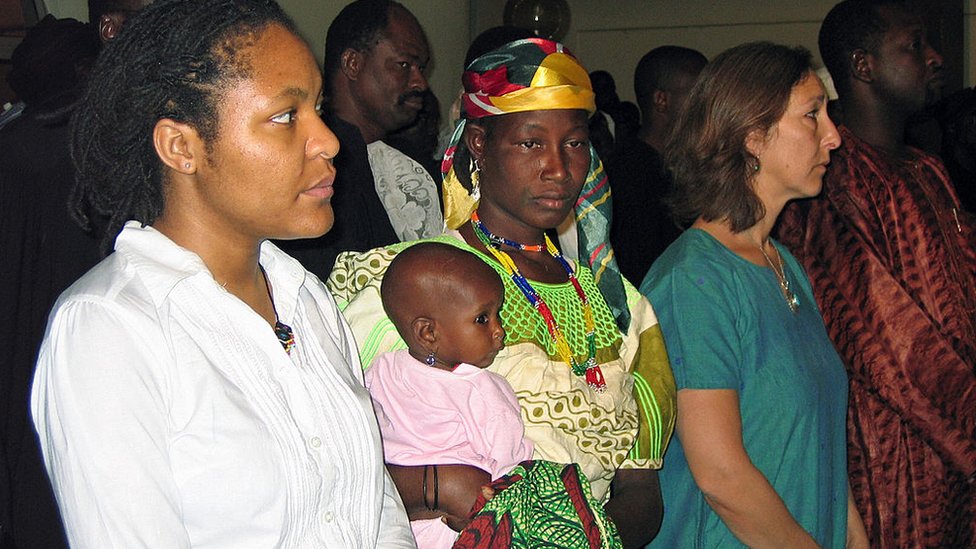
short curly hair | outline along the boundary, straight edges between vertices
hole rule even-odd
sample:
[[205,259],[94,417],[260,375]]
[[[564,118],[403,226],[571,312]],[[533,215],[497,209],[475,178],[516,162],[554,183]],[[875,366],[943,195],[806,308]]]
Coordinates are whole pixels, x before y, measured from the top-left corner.
[[843,98],[850,89],[850,55],[854,50],[863,49],[869,51],[876,49],[887,29],[887,23],[878,8],[885,6],[908,6],[904,0],[844,0],[833,7],[826,16],[821,26],[818,37],[818,46],[824,65],[830,74],[839,96]]
[[90,85],[73,118],[71,151],[77,174],[71,200],[71,212],[86,230],[90,225],[88,212],[93,211],[109,218],[102,244],[103,251],[108,252],[123,224],[130,219],[150,225],[164,209],[163,166],[153,146],[153,130],[159,119],[170,118],[193,126],[209,148],[220,131],[217,110],[223,91],[231,81],[248,77],[249,65],[239,52],[255,41],[263,30],[276,23],[297,35],[294,24],[273,0],[157,0],[126,22],[119,36],[105,46],[89,76]]
[[329,26],[326,37],[323,70],[327,84],[333,81],[340,65],[342,53],[348,49],[364,52],[370,51],[375,44],[381,40],[389,23],[391,10],[398,8],[409,14],[410,12],[401,4],[392,0],[356,0],[343,8]]
[[751,42],[726,50],[706,65],[689,95],[682,115],[672,131],[665,147],[665,161],[672,174],[673,186],[668,201],[675,220],[682,228],[700,217],[707,221],[727,219],[733,232],[740,232],[752,226],[765,215],[764,206],[752,187],[759,161],[746,147],[747,138],[753,131],[766,135],[785,112],[793,88],[813,70],[811,52],[801,47],[789,47],[766,42]]
[[706,65],[709,60],[699,51],[689,48],[671,45],[664,45],[651,50],[642,57],[635,68],[634,77],[634,90],[638,103],[647,104],[655,90],[670,90],[675,84],[676,78],[683,73],[694,73]]

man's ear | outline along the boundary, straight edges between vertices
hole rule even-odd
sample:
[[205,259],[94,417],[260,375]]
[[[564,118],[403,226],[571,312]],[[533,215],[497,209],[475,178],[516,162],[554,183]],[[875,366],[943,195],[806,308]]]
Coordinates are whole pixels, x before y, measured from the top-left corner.
[[158,120],[153,130],[153,142],[157,155],[163,164],[177,172],[185,174],[195,173],[197,169],[197,163],[205,158],[203,142],[196,130],[190,125],[167,118]]
[[466,147],[471,154],[473,158],[480,162],[484,157],[487,135],[486,129],[480,124],[468,122],[466,125],[463,137]]
[[873,82],[873,75],[871,63],[871,55],[863,49],[856,49],[851,52],[849,62],[849,70],[852,78],[856,79],[863,82],[868,83]]
[[363,53],[353,48],[348,48],[340,55],[340,63],[339,67],[342,73],[350,80],[356,80],[363,64]]
[[653,92],[652,97],[652,102],[654,109],[658,112],[667,112],[669,100],[669,95],[666,91],[658,89]]
[[98,34],[100,39],[103,44],[115,38],[121,29],[126,19],[126,15],[117,11],[112,13],[106,13],[100,16],[98,23]]

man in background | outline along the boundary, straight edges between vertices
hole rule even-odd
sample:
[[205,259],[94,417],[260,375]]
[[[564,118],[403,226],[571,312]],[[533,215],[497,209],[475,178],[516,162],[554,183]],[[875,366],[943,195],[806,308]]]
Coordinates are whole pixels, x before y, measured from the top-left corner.
[[666,136],[675,123],[687,95],[708,59],[700,52],[684,47],[667,45],[653,49],[642,57],[635,70],[634,82],[636,98],[641,112],[641,125],[635,138],[620,140],[605,164],[613,194],[613,217],[611,229],[611,239],[622,274],[635,285],[639,285],[653,262],[681,232],[672,220],[663,200],[670,188],[670,179],[665,170],[662,157]]
[[434,181],[421,165],[381,141],[387,135],[414,122],[423,106],[428,86],[424,73],[430,57],[427,40],[416,18],[402,5],[391,0],[357,0],[344,8],[329,27],[326,39],[324,69],[326,97],[323,119],[340,141],[340,152],[334,161],[337,171],[332,202],[336,223],[328,233],[320,238],[278,243],[281,247],[301,261],[308,270],[326,280],[338,253],[345,251],[361,251],[398,242],[433,236],[442,233],[443,225],[439,196]]
[[892,0],[844,0],[828,13],[819,32],[820,51],[838,92],[843,122],[838,129],[844,142],[832,155],[821,197],[792,204],[781,217],[780,239],[790,247],[809,275],[829,333],[849,372],[848,458],[851,489],[866,526],[871,547],[973,547],[976,543],[976,292],[976,239],[972,216],[962,210],[940,159],[904,143],[907,120],[940,95],[944,84],[942,58],[926,40],[926,29],[905,3]]

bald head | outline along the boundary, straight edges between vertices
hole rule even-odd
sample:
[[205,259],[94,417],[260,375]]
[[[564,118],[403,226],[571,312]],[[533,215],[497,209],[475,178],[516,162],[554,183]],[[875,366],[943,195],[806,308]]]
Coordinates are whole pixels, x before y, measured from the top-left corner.
[[658,151],[662,151],[665,139],[671,128],[675,123],[689,93],[699,74],[708,62],[706,57],[696,50],[679,46],[667,45],[653,49],[642,57],[635,70],[634,83],[636,98],[641,111],[641,138]]
[[443,310],[450,309],[462,293],[461,289],[474,286],[491,288],[503,295],[503,285],[497,273],[474,254],[452,245],[433,242],[424,242],[409,247],[398,254],[388,268],[381,285],[382,306],[408,345],[413,337],[410,325],[417,318],[438,318]]

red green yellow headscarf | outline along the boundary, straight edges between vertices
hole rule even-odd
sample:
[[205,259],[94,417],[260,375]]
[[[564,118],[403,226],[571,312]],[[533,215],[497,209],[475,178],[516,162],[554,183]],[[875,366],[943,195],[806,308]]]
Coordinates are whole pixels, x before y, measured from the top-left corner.
[[[472,61],[462,76],[463,90],[460,118],[442,162],[444,217],[449,228],[456,229],[469,220],[472,212],[477,208],[477,201],[463,186],[455,173],[454,154],[468,120],[519,112],[562,109],[580,109],[592,114],[596,110],[594,93],[586,70],[572,54],[557,42],[539,38],[531,38],[511,42]],[[589,170],[575,208],[581,262],[590,267],[597,283],[621,330],[626,331],[630,318],[621,277],[609,241],[611,212],[610,189],[601,161],[591,144]]]

